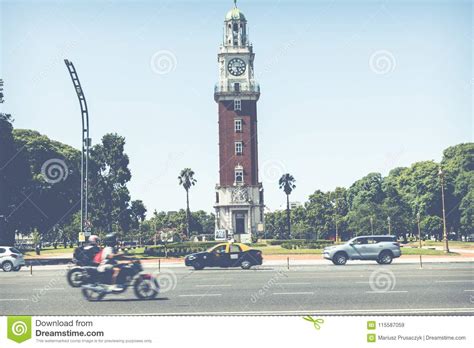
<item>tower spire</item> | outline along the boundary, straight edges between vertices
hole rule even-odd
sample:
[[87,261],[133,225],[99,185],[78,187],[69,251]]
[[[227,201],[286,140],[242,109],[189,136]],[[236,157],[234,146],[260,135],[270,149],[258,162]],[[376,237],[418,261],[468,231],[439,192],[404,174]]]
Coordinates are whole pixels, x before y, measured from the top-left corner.
[[234,0],[234,7],[237,8],[237,0]]

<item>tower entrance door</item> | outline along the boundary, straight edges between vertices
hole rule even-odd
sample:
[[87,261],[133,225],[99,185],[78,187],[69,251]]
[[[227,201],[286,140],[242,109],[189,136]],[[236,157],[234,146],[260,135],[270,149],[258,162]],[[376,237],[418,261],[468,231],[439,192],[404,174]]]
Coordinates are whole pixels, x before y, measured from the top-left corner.
[[234,214],[235,218],[235,220],[234,221],[235,225],[234,232],[236,234],[245,234],[246,232],[246,213],[242,212],[238,212]]

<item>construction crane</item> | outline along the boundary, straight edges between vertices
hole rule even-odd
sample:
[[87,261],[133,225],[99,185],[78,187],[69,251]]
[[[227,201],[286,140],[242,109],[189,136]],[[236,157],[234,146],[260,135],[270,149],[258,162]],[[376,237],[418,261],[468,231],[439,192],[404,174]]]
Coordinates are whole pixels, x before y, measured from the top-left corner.
[[84,232],[85,236],[89,236],[91,227],[88,215],[88,165],[90,152],[91,140],[89,133],[89,120],[87,104],[76,70],[72,62],[66,59],[64,61],[68,70],[79,101],[82,119],[82,145],[81,168],[81,232]]

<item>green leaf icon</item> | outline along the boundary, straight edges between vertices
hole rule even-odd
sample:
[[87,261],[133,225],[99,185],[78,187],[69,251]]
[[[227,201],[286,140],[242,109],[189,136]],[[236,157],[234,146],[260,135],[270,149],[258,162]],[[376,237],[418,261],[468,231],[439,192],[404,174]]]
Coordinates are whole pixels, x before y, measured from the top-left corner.
[[18,343],[21,343],[31,338],[32,336],[32,320],[31,316],[9,316],[7,319],[8,330],[7,333],[7,338]]

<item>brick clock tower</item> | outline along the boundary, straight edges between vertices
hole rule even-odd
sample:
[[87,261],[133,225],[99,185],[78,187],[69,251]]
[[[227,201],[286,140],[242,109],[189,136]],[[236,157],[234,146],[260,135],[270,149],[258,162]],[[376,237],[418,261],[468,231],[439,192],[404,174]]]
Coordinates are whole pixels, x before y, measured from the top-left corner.
[[225,16],[223,42],[218,53],[219,81],[215,87],[214,99],[218,104],[219,134],[219,156],[220,182],[216,186],[216,200],[215,204],[216,218],[216,239],[233,239],[239,242],[250,242],[258,231],[263,231],[264,225],[264,210],[263,187],[258,178],[257,106],[257,102],[260,96],[260,89],[254,78],[254,57],[253,48],[248,39],[247,20],[234,1],[234,7]]

